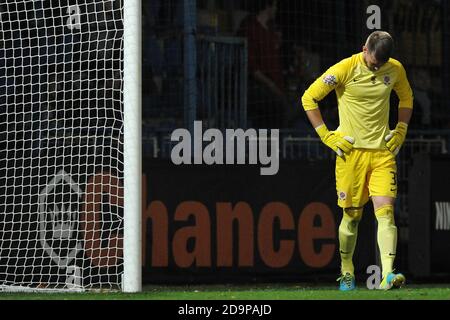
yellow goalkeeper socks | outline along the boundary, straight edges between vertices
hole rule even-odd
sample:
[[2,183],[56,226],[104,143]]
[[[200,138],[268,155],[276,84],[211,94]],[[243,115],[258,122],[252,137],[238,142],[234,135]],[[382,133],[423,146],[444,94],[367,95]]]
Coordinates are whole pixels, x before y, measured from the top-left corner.
[[358,231],[358,226],[362,216],[363,209],[362,208],[358,209],[344,209],[343,217],[339,229],[340,256],[341,258],[341,270],[342,274],[351,273],[349,274],[354,275],[354,267],[352,259],[356,244]]
[[396,254],[397,240],[397,229],[395,225],[393,205],[386,205],[376,210],[375,214],[378,222],[378,226],[377,239],[380,252],[381,261],[383,278],[389,273],[393,271],[393,267]]

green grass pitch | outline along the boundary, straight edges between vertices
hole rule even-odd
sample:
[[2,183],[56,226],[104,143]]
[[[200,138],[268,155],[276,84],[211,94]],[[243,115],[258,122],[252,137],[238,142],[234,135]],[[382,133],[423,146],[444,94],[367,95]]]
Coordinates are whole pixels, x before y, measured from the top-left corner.
[[322,286],[318,285],[292,284],[253,284],[251,285],[201,285],[179,286],[163,286],[159,285],[145,286],[142,293],[132,294],[106,292],[102,293],[0,293],[0,300],[450,300],[450,284],[444,285],[408,285],[401,289],[388,291],[370,290],[361,287],[351,292],[339,292],[336,286],[328,285]]

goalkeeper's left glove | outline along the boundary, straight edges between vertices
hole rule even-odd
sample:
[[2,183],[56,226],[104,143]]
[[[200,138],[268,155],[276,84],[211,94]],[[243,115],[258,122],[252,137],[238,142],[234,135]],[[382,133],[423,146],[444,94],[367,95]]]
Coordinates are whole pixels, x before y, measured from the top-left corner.
[[387,148],[395,155],[397,155],[401,147],[405,140],[407,132],[408,126],[407,124],[403,122],[399,122],[394,130],[390,131],[390,135],[389,133],[385,138]]

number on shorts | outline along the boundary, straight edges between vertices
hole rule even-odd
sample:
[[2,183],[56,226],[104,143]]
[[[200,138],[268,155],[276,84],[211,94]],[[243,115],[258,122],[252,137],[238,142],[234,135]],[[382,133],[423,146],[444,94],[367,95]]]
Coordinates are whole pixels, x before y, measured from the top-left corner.
[[393,175],[392,180],[393,180],[391,184],[393,186],[397,186],[397,173],[392,171],[390,173]]

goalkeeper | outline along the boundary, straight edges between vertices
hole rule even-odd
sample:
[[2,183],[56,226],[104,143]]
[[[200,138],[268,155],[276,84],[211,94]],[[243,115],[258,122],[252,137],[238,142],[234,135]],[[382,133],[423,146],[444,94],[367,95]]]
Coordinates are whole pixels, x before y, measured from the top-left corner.
[[[397,230],[394,219],[394,202],[397,195],[397,170],[395,157],[404,142],[413,108],[413,95],[404,68],[400,62],[390,57],[393,49],[393,40],[388,32],[376,31],[369,36],[362,52],[345,59],[328,69],[323,76],[316,80],[304,94],[302,98],[302,104],[312,125],[323,142],[337,153],[336,162],[336,186],[339,206],[343,208],[343,215],[339,228],[339,238],[341,265],[340,290],[345,291],[355,289],[354,267],[352,259],[357,239],[358,225],[361,219],[364,206],[371,198],[378,223],[377,240],[381,257],[383,279],[379,288],[385,290],[402,286],[406,278],[401,274],[396,274],[393,269],[397,243]],[[335,131],[330,131],[324,123],[317,103],[333,90],[336,92],[339,112],[339,128]],[[392,88],[399,97],[398,123],[393,131],[389,130],[389,102]]]

